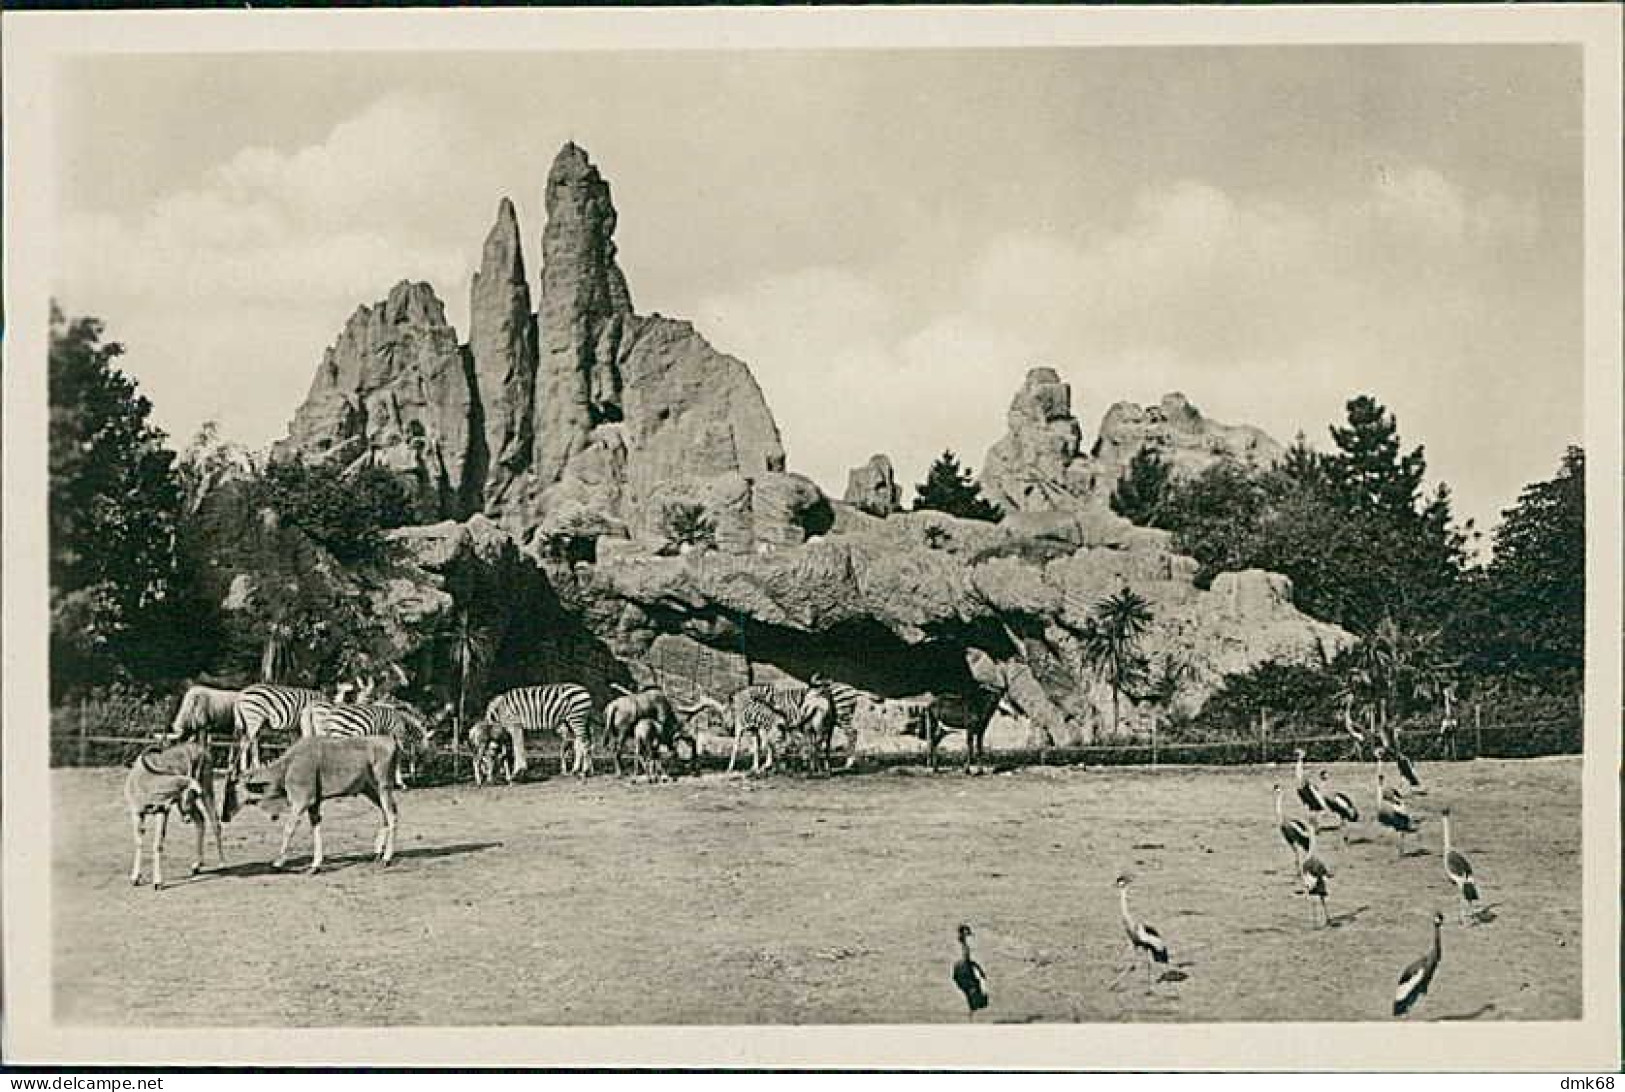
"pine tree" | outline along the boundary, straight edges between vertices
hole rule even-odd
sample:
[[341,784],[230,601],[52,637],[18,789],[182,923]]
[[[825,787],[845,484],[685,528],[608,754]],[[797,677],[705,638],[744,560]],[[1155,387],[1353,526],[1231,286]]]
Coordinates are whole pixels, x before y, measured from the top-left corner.
[[955,454],[950,450],[946,450],[933,463],[928,471],[925,482],[916,485],[916,497],[913,507],[914,511],[933,510],[962,518],[995,522],[1001,518],[1001,510],[982,496],[980,487],[969,467],[961,467]]
[[1144,526],[1160,526],[1171,485],[1171,468],[1157,447],[1146,446],[1140,449],[1131,459],[1110,497],[1110,505],[1113,511],[1134,523]]

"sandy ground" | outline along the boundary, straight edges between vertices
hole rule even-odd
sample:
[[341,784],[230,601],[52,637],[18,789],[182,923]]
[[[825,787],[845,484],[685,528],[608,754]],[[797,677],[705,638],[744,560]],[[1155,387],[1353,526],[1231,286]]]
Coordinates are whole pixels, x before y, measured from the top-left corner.
[[[1428,766],[1421,851],[1399,860],[1391,834],[1360,823],[1349,846],[1328,833],[1333,928],[1314,928],[1272,813],[1271,783],[1291,784],[1291,769],[1027,769],[981,777],[896,771],[823,780],[690,778],[666,785],[551,781],[512,787],[423,789],[403,793],[399,859],[387,870],[367,861],[377,814],[361,800],[327,806],[328,871],[316,877],[269,872],[280,829],[253,808],[225,828],[229,870],[187,878],[193,829],[171,823],[166,891],[128,885],[129,837],[116,770],[54,770],[55,1013],[62,1023],[208,1025],[903,1023],[964,1021],[965,1005],[950,981],[957,923],[971,922],[993,1002],[980,1019],[999,1021],[1233,1021],[1386,1019],[1398,971],[1427,948],[1432,910],[1446,912],[1443,968],[1413,1019],[1571,1020],[1580,1016],[1579,758]],[[1127,954],[1112,880],[1133,871],[1132,908],[1165,935],[1174,954],[1167,978],[1148,994],[1143,972],[1111,985]],[[1490,922],[1471,929],[1456,925],[1456,896],[1443,871],[1436,809],[1453,802],[1457,841],[1481,874]],[[1371,770],[1332,766],[1332,780],[1370,807]],[[295,839],[295,864],[309,857],[308,830]]]

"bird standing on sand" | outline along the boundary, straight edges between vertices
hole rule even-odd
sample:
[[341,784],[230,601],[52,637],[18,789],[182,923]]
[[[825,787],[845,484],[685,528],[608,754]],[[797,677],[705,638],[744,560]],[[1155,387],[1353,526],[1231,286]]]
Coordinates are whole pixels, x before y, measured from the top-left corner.
[[1348,839],[1346,827],[1350,823],[1359,822],[1359,811],[1351,798],[1342,792],[1334,791],[1329,784],[1327,771],[1321,770],[1320,775],[1320,788],[1328,809],[1339,817],[1340,822],[1339,829],[1342,834],[1344,844],[1347,845]]
[[1300,875],[1305,895],[1319,900],[1320,912],[1317,916],[1311,903],[1312,921],[1317,925],[1322,918],[1329,928],[1329,913],[1326,908],[1326,900],[1329,892],[1327,880],[1333,873],[1316,851],[1316,836],[1311,833],[1309,846],[1300,867]]
[[1308,824],[1296,817],[1289,819],[1285,817],[1283,809],[1283,789],[1278,783],[1273,786],[1276,814],[1281,834],[1293,853],[1295,872],[1300,866],[1300,851],[1308,849],[1312,832]]
[[1441,927],[1444,919],[1441,913],[1435,912],[1433,916],[1433,945],[1428,953],[1405,968],[1398,981],[1393,1004],[1393,1015],[1402,1016],[1415,1006],[1429,988],[1442,957]]
[[968,1019],[974,1020],[976,1012],[989,1006],[989,998],[985,990],[986,976],[982,968],[974,959],[970,950],[969,939],[974,933],[968,924],[960,924],[957,929],[957,935],[961,956],[952,969],[953,981],[964,995],[968,1006]]
[[1447,807],[1442,810],[1444,861],[1447,874],[1452,883],[1458,888],[1462,899],[1460,919],[1464,925],[1476,922],[1479,893],[1471,863],[1464,855],[1452,848],[1451,829],[1451,809]]
[[1319,790],[1308,778],[1304,770],[1304,760],[1307,752],[1301,747],[1295,751],[1296,765],[1297,795],[1311,814],[1314,825],[1318,828],[1319,814],[1327,809],[1327,804]]
[[1379,762],[1377,777],[1377,822],[1395,831],[1397,835],[1397,855],[1404,855],[1404,836],[1408,833],[1415,833],[1419,828],[1419,823],[1405,808],[1403,804],[1391,801],[1384,791],[1384,778],[1381,772]]
[[1153,964],[1168,964],[1169,952],[1165,941],[1153,927],[1134,918],[1129,911],[1127,890],[1132,878],[1125,874],[1117,877],[1116,884],[1120,894],[1120,911],[1125,931],[1131,944],[1131,954],[1130,971],[1139,951],[1145,951],[1147,959],[1148,991],[1153,988]]

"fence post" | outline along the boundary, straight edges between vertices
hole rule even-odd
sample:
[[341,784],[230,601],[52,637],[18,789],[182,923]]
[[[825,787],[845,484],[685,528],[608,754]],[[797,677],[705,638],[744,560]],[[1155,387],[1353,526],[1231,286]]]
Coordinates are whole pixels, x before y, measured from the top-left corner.
[[88,699],[81,699],[79,706],[79,729],[78,766],[82,768],[88,763]]
[[1482,756],[1483,749],[1482,744],[1481,702],[1475,700],[1474,707],[1475,745],[1474,758],[1476,759]]
[[1267,762],[1268,744],[1267,740],[1268,736],[1267,710],[1261,708],[1259,718],[1260,730],[1260,753],[1259,761],[1262,765]]

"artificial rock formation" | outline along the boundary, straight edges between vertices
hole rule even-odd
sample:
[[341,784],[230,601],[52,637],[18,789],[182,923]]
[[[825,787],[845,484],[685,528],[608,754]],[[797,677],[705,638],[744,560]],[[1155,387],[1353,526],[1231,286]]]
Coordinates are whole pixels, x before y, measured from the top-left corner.
[[742,475],[751,481],[784,471],[785,457],[776,424],[747,366],[716,350],[687,322],[635,313],[613,240],[617,219],[608,184],[580,147],[565,144],[547,177],[538,313],[533,316],[519,225],[511,201],[501,201],[471,289],[471,327],[465,355],[429,285],[401,283],[382,304],[358,311],[326,358],[276,455],[339,461],[347,467],[366,457],[410,477],[420,519],[461,518],[481,509],[524,542],[566,526],[604,533],[659,536],[662,504],[674,495],[704,493],[719,476]]
[[853,468],[848,474],[848,481],[843,499],[846,503],[872,515],[885,517],[901,510],[901,491],[896,481],[893,467],[887,455],[875,454],[862,466]]
[[1182,393],[1165,394],[1157,406],[1144,407],[1128,402],[1115,403],[1104,416],[1092,455],[1114,483],[1135,454],[1147,447],[1156,447],[1170,464],[1175,475],[1192,476],[1221,459],[1232,459],[1255,467],[1273,463],[1284,453],[1280,444],[1258,428],[1248,425],[1228,425],[1207,419]]
[[291,422],[288,437],[273,446],[272,458],[301,456],[352,466],[367,463],[394,471],[407,482],[419,518],[467,515],[475,507],[483,481],[485,442],[475,424],[480,410],[474,377],[435,291],[426,283],[402,281],[379,303],[357,309],[334,344],[326,352],[305,401]]
[[1145,407],[1126,402],[1115,403],[1106,413],[1091,451],[1083,451],[1083,431],[1071,408],[1071,389],[1052,368],[1032,368],[1012,401],[1007,418],[1008,432],[988,450],[980,478],[983,493],[1007,513],[1038,511],[1080,511],[1105,504],[1133,457],[1148,446],[1161,452],[1177,476],[1191,476],[1224,458],[1255,466],[1268,465],[1280,457],[1283,448],[1263,431],[1248,425],[1232,426],[1209,420],[1181,393],[1166,394],[1157,406]]
[[1007,512],[1023,511],[1076,510],[1097,503],[1102,476],[1094,460],[1082,452],[1082,428],[1071,410],[1071,390],[1052,368],[1042,367],[1029,370],[1007,413],[1008,432],[988,450],[979,479],[984,495]]
[[532,459],[535,378],[538,364],[536,329],[516,215],[511,200],[501,199],[496,221],[484,242],[480,269],[474,274],[471,291],[469,352],[480,399],[488,469],[482,492],[489,501],[501,495],[510,479],[527,469]]

